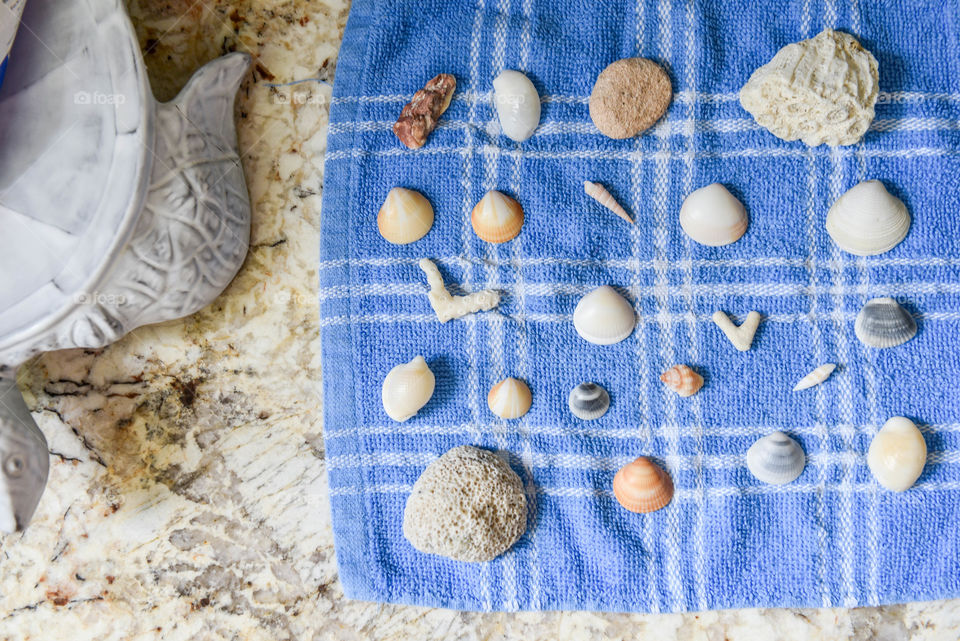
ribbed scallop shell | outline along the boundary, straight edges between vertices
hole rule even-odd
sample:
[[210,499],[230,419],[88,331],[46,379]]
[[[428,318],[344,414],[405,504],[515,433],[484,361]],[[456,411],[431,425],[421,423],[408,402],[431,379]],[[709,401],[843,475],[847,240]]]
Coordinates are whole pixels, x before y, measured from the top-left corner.
[[910,214],[902,201],[888,192],[880,181],[870,180],[856,185],[842,195],[829,210],[826,219],[826,229],[831,237],[841,249],[849,253],[862,256],[882,254],[898,245],[908,233],[911,223]]
[[520,232],[524,222],[524,215],[522,207],[516,200],[498,191],[491,190],[487,192],[472,210],[471,219],[472,225],[476,235],[484,241],[497,244],[509,241],[516,237]]
[[521,417],[528,412],[532,404],[532,394],[526,383],[518,379],[510,377],[503,380],[492,387],[488,394],[488,406],[492,413],[504,419],[513,419]]
[[388,242],[395,244],[408,244],[420,239],[431,229],[434,221],[434,211],[429,201],[417,191],[396,187],[389,191],[385,200],[379,211],[377,221],[378,227],[381,234]]
[[572,389],[568,397],[568,406],[572,414],[583,420],[592,420],[602,417],[608,410],[610,403],[610,399],[606,390],[595,383],[586,382],[578,385]]
[[797,382],[792,391],[801,391],[818,385],[826,380],[832,373],[835,369],[836,365],[831,363],[827,363],[816,368]]
[[669,388],[682,397],[690,397],[702,388],[704,380],[700,375],[687,365],[680,364],[672,367],[661,375],[660,380]]
[[801,474],[805,466],[806,458],[801,446],[793,439],[782,432],[778,431],[759,439],[749,448],[746,457],[747,466],[752,475],[764,483],[780,485],[792,482]]
[[733,243],[743,236],[749,224],[749,220],[744,205],[722,185],[717,182],[696,190],[687,196],[682,205],[679,216],[680,224],[685,233],[696,242],[709,246],[721,246]]
[[870,347],[879,348],[887,348],[897,346],[906,342],[913,338],[917,332],[917,326],[913,316],[892,298],[884,297],[869,300],[860,311],[855,322],[855,334],[862,343]]
[[640,457],[621,468],[616,474],[612,483],[614,495],[621,506],[632,512],[645,513],[656,511],[666,506],[672,499],[674,492],[674,485],[669,475],[655,463],[646,457]]
[[624,340],[632,333],[636,323],[636,318],[631,304],[610,286],[600,286],[587,294],[578,302],[573,315],[573,320],[576,331],[581,337],[589,342],[600,345],[610,345]]
[[435,377],[422,356],[417,356],[408,363],[398,365],[392,369],[385,378],[382,385],[382,401],[385,412],[394,420],[400,422],[406,421],[417,413],[431,399],[435,386]]
[[923,472],[927,456],[927,447],[922,434],[913,422],[903,417],[893,417],[887,421],[871,442],[867,458],[868,466],[876,480],[888,490],[899,492],[910,488]]

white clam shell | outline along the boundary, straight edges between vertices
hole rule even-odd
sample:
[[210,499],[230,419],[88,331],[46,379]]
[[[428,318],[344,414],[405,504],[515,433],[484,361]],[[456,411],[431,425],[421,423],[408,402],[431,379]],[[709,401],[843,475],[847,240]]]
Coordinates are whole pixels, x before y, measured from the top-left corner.
[[917,334],[917,326],[913,316],[893,299],[888,297],[870,299],[860,311],[855,322],[855,333],[858,339],[865,345],[876,348],[887,348],[900,345],[912,339]]
[[407,244],[420,239],[430,230],[434,222],[434,211],[431,204],[423,195],[416,191],[398,187],[391,189],[379,211],[377,220],[378,228],[382,236],[389,242],[395,244]]
[[742,203],[721,184],[713,183],[694,191],[686,197],[681,207],[679,218],[681,227],[688,236],[700,244],[711,246],[721,246],[733,243],[743,236],[749,224],[747,213]]
[[423,356],[418,355],[409,362],[395,366],[386,376],[382,385],[382,399],[383,407],[388,416],[397,422],[404,422],[416,414],[432,397],[435,387],[435,378],[428,366]]
[[868,466],[876,480],[886,489],[897,492],[903,491],[911,487],[920,476],[926,463],[927,453],[926,443],[920,431],[912,421],[903,417],[893,417],[887,421],[874,438],[869,449],[867,459]]
[[764,483],[779,485],[789,483],[799,477],[805,467],[806,457],[800,445],[793,439],[782,432],[778,431],[759,439],[749,448],[746,457],[747,466],[752,475]]
[[572,389],[568,397],[568,407],[573,415],[584,420],[594,420],[603,416],[608,410],[610,403],[609,395],[603,387],[591,382],[586,382],[578,385]]
[[880,181],[870,180],[857,184],[842,195],[829,210],[826,219],[826,229],[833,240],[843,251],[862,256],[882,254],[898,245],[908,233],[911,223],[910,214],[902,201],[890,193]]
[[617,343],[627,338],[632,333],[636,323],[636,319],[633,308],[628,301],[610,286],[600,286],[587,294],[578,302],[573,315],[573,321],[577,333],[588,342],[600,345],[608,345]]
[[502,131],[507,136],[517,142],[523,141],[532,136],[539,123],[541,112],[540,97],[533,84],[522,72],[511,70],[504,70],[493,80],[495,106]]

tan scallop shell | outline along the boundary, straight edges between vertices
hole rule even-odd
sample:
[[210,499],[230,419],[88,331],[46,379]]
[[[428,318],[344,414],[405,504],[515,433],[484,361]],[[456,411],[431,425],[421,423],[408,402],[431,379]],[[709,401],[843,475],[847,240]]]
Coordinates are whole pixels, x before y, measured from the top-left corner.
[[528,412],[532,404],[532,394],[526,383],[518,379],[510,377],[499,382],[490,389],[488,396],[488,405],[491,412],[504,419],[513,419],[521,417]]
[[404,422],[416,414],[431,399],[435,386],[435,377],[422,356],[417,356],[409,362],[395,366],[386,376],[382,385],[382,401],[385,412],[395,421]]
[[704,379],[700,375],[687,365],[676,365],[669,369],[661,375],[660,379],[666,386],[674,391],[682,397],[689,397],[696,393],[703,385]]
[[509,241],[516,237],[520,232],[524,222],[524,213],[520,204],[512,198],[498,191],[492,190],[487,192],[472,210],[471,219],[472,225],[476,235],[484,241],[497,244]]
[[396,187],[389,191],[385,200],[379,211],[377,221],[378,227],[381,234],[388,242],[395,244],[408,244],[420,239],[431,229],[434,221],[434,211],[429,201],[417,191]]
[[616,474],[613,480],[613,492],[620,505],[631,512],[646,513],[658,510],[670,503],[674,493],[674,485],[669,475],[655,463],[646,457],[640,457],[621,468]]

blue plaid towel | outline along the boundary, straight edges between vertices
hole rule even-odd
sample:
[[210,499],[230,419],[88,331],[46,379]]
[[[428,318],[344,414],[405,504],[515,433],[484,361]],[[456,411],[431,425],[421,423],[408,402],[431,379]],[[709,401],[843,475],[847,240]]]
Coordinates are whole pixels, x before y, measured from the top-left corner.
[[[960,431],[957,377],[960,370],[960,17],[957,3],[812,0],[770,3],[763,9],[723,0],[676,2],[391,1],[355,0],[338,62],[326,161],[320,277],[326,452],[340,580],[351,598],[479,610],[582,609],[658,612],[762,606],[854,606],[960,596]],[[737,92],[753,71],[788,43],[814,36],[826,26],[854,34],[879,60],[881,93],[873,125],[861,144],[835,149],[783,142],[758,127],[738,103]],[[528,488],[530,528],[511,551],[491,563],[467,564],[416,552],[401,535],[405,499],[425,465],[462,443],[503,451]],[[587,98],[598,73],[613,59],[651,57],[669,69],[676,96],[656,129],[636,139],[611,140],[599,134],[588,117]],[[915,222],[905,242],[883,256],[860,258],[838,251],[823,227],[827,208],[849,186],[877,178],[908,205]],[[929,450],[927,467],[915,487],[899,495],[879,488],[866,466],[865,453],[878,427],[895,414],[910,417],[922,428]],[[734,245],[714,249],[693,243],[682,233],[676,217],[686,193],[720,181],[744,202],[752,218],[747,234]],[[577,337],[570,317],[580,296],[603,283],[620,288],[635,306],[639,324],[630,339],[612,346],[593,346]],[[500,135],[491,99],[492,79],[505,67],[526,72],[543,97],[542,123],[533,138],[518,144]],[[662,511],[640,516],[621,509],[609,490],[616,469],[642,453],[663,462],[678,488],[673,502]],[[399,143],[390,128],[412,94],[439,71],[456,75],[458,93],[424,148],[412,152]],[[389,368],[422,353],[437,377],[436,395],[418,415],[403,424],[391,421],[381,408],[380,385]],[[436,223],[424,239],[406,247],[387,244],[377,232],[376,213],[390,187],[419,189],[435,205]],[[918,317],[919,335],[905,346],[868,350],[854,337],[853,319],[867,298],[894,296]],[[758,483],[743,464],[748,445],[776,429],[794,436],[808,453],[808,466],[796,482],[780,487]],[[436,321],[417,260],[434,258],[455,294],[493,287],[504,294],[499,310],[441,324]],[[479,241],[470,228],[469,211],[485,191],[494,188],[517,197],[528,216],[519,238],[500,247]],[[500,421],[486,409],[486,390],[508,375],[530,382],[534,408],[520,420]],[[751,352],[737,353],[709,318],[719,308],[741,319],[752,309],[765,316]],[[592,380],[609,390],[613,407],[600,421],[580,422],[565,407],[570,388]],[[691,399],[680,399],[660,383],[657,375],[678,362],[702,371],[707,385]],[[602,181],[638,220],[631,227],[583,195],[583,180]],[[800,394],[790,390],[799,378],[826,361],[841,364],[828,383]]]

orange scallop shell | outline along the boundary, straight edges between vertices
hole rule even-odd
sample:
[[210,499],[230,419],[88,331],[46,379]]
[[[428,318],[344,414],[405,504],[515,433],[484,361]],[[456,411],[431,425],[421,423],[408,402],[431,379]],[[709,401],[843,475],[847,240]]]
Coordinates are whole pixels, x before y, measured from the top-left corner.
[[512,198],[500,192],[491,190],[487,192],[472,210],[471,219],[473,228],[478,237],[487,242],[498,244],[511,240],[519,234],[524,222],[524,213],[520,204]]
[[661,375],[660,380],[679,395],[682,397],[687,397],[691,396],[701,389],[705,380],[689,366],[680,364],[682,365],[676,365],[665,372]]
[[621,506],[632,512],[645,513],[656,511],[666,506],[671,500],[674,494],[674,485],[669,475],[655,463],[646,457],[640,457],[621,468],[616,474],[612,483],[614,495]]

